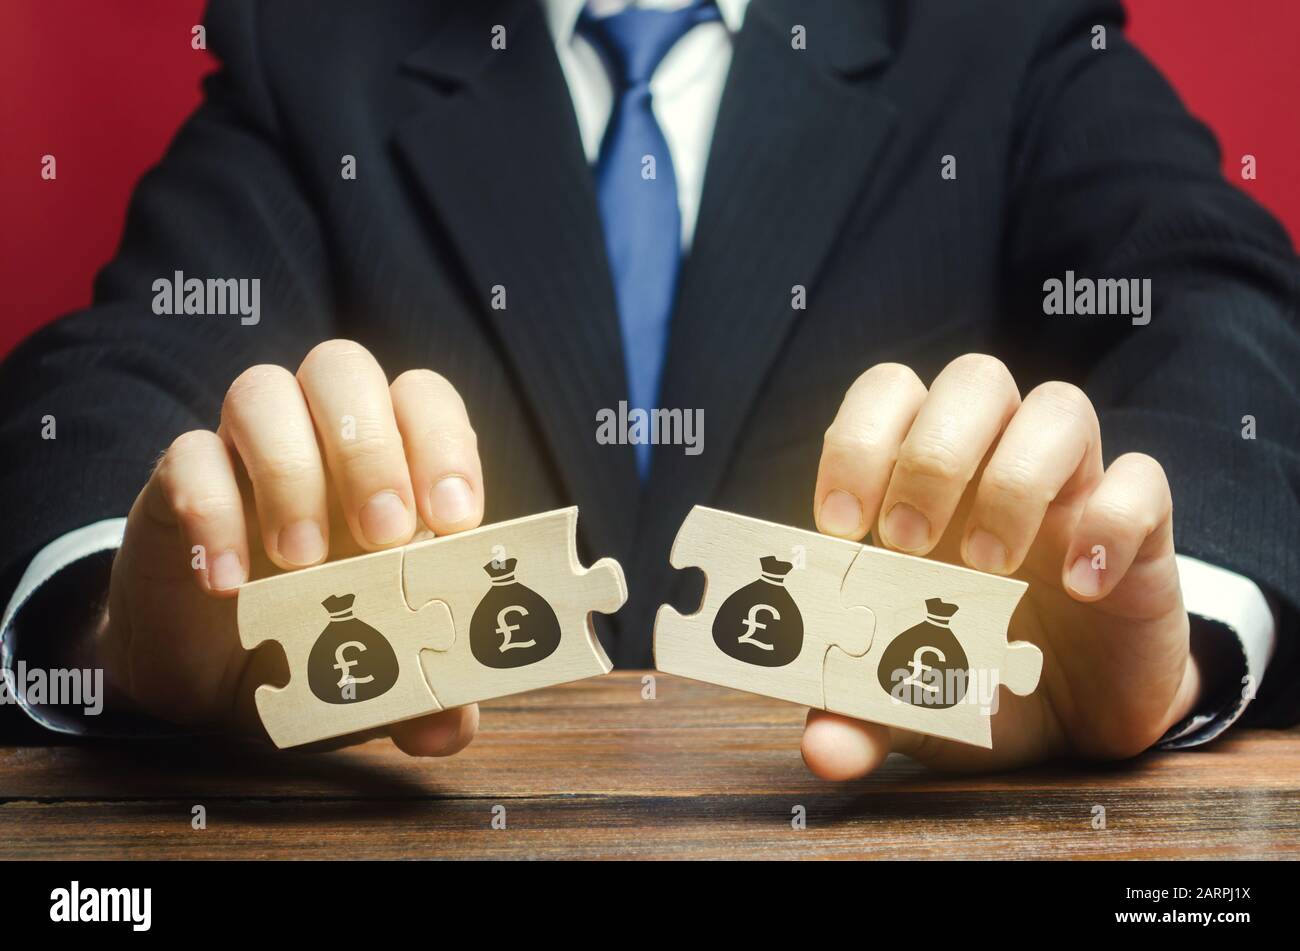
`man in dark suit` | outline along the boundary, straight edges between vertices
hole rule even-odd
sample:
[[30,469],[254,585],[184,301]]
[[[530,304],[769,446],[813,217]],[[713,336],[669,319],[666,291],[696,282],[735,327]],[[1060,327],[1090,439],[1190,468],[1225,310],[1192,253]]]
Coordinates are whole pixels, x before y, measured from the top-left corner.
[[[232,597],[244,579],[404,543],[422,526],[441,534],[576,502],[583,556],[614,555],[627,569],[631,601],[599,634],[619,665],[650,665],[654,607],[698,598],[698,583],[667,565],[671,538],[697,502],[1030,580],[1010,634],[1043,647],[1044,680],[1031,698],[1003,698],[988,752],[812,712],[802,750],[812,770],[833,779],[865,774],[893,748],[942,767],[1000,767],[1064,754],[1112,758],[1209,740],[1242,715],[1275,726],[1300,719],[1300,502],[1298,263],[1280,226],[1220,177],[1215,142],[1122,35],[1118,3],[1101,1],[644,3],[531,0],[298,4],[220,0],[209,10],[208,41],[223,65],[161,164],[139,184],[120,251],[98,278],[95,305],[38,333],[6,362],[0,392],[9,531],[3,544],[6,663],[104,666],[109,708],[190,726],[252,729],[251,688],[275,674],[238,648]],[[704,425],[687,446],[598,438],[598,422],[620,407],[679,409]],[[471,707],[393,727],[393,740],[413,754],[453,753],[471,739],[478,715]],[[27,704],[29,714],[56,730],[103,730]]]

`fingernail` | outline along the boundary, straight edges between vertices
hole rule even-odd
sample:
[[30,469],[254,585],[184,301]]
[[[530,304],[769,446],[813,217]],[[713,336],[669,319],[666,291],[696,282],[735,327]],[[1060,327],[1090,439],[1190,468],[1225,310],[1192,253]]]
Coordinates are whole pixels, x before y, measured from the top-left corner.
[[821,506],[818,522],[823,531],[833,535],[848,537],[854,537],[861,533],[862,506],[855,496],[842,490],[834,490],[827,495]]
[[326,546],[322,531],[316,521],[304,518],[281,529],[277,541],[278,552],[285,561],[296,566],[305,566],[314,564],[322,560],[326,554]]
[[998,538],[991,533],[982,529],[976,529],[970,536],[967,542],[967,561],[974,568],[988,572],[998,572],[1004,570],[1008,559],[1008,551]]
[[1078,594],[1087,597],[1097,596],[1101,588],[1101,574],[1099,569],[1093,567],[1090,558],[1081,555],[1073,564],[1070,570],[1067,581],[1069,587]]
[[914,551],[922,549],[928,545],[931,527],[928,519],[916,509],[905,503],[897,503],[889,512],[882,527],[886,543],[903,551]]
[[412,530],[412,518],[405,505],[394,491],[382,491],[372,496],[359,513],[360,526],[367,541],[373,545],[385,545],[405,538]]
[[436,483],[430,493],[430,507],[432,514],[437,521],[447,524],[455,524],[463,521],[472,516],[474,509],[474,501],[472,489],[466,480],[459,476],[448,476]]
[[229,590],[239,586],[245,581],[245,571],[237,552],[227,550],[219,555],[210,565],[208,575],[209,585],[214,590]]

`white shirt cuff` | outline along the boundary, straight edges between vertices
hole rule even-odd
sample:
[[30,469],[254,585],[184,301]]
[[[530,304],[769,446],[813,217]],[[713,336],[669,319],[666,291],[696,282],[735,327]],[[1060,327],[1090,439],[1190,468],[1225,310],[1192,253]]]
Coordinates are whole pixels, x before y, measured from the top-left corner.
[[[0,628],[0,666],[7,672],[15,669],[14,621],[19,612],[36,591],[62,570],[91,555],[120,547],[126,524],[126,518],[114,518],[101,521],[65,534],[44,547],[34,558],[20,580],[4,612]],[[8,689],[8,693],[32,719],[44,727],[62,733],[85,733],[85,724],[74,716],[59,713],[56,707],[45,708],[28,703],[24,691]]]
[[1185,608],[1189,614],[1219,623],[1235,634],[1244,662],[1245,674],[1236,700],[1218,710],[1199,711],[1172,729],[1157,745],[1162,749],[1179,749],[1201,745],[1218,737],[1242,715],[1258,691],[1275,648],[1277,629],[1277,619],[1263,591],[1246,577],[1188,556],[1178,555],[1177,562]]

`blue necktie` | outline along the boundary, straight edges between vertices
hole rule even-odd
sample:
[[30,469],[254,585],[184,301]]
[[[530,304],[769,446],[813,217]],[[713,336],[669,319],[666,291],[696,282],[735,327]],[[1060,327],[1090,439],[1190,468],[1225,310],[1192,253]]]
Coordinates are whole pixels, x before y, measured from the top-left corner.
[[[602,142],[596,177],[606,248],[615,288],[629,388],[629,407],[651,411],[658,396],[679,267],[681,225],[674,170],[666,141],[653,113],[649,82],[660,61],[683,35],[698,24],[720,16],[716,7],[706,0],[675,11],[631,8],[598,20],[583,12],[577,29],[602,53],[614,88],[613,110]],[[643,481],[648,475],[652,448],[648,443],[635,445],[638,472]],[[650,172],[648,157],[653,157],[653,178]]]

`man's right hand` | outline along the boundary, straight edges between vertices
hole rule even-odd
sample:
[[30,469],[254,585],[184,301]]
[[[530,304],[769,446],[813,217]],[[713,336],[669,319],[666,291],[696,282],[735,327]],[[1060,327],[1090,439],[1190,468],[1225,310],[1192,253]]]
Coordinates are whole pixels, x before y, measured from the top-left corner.
[[[444,378],[428,370],[407,371],[390,384],[374,356],[353,341],[332,340],[313,348],[294,375],[280,366],[253,366],[233,381],[225,397],[219,430],[185,432],[171,444],[131,508],[123,542],[114,561],[107,615],[90,645],[93,662],[103,666],[112,689],[132,708],[179,724],[260,732],[252,695],[259,684],[284,678],[283,662],[264,653],[250,654],[241,647],[236,624],[236,592],[244,581],[409,543],[421,524],[440,536],[477,527],[484,512],[484,490],[475,437],[461,398]],[[392,725],[388,732],[400,748],[413,755],[446,755],[462,749],[474,737],[479,711],[472,705]]]

